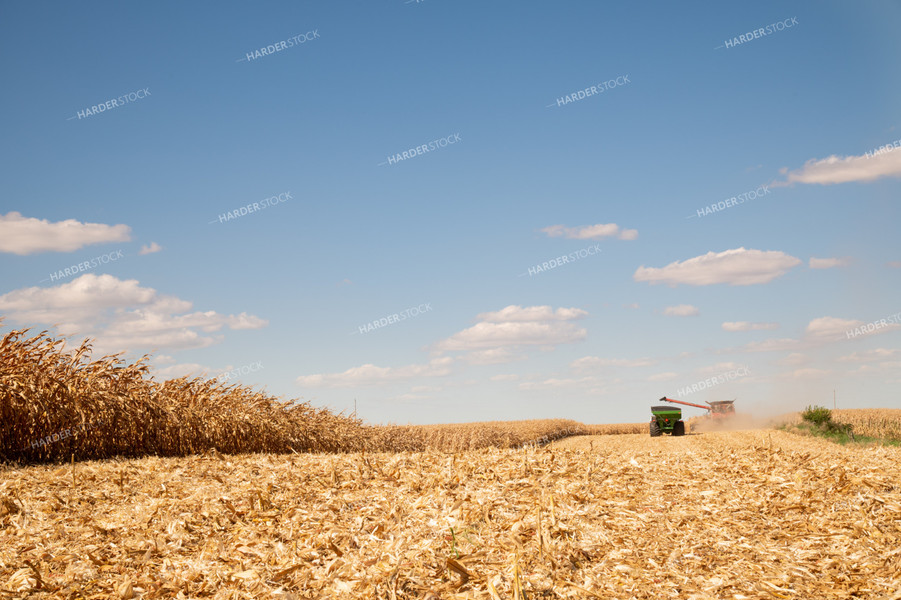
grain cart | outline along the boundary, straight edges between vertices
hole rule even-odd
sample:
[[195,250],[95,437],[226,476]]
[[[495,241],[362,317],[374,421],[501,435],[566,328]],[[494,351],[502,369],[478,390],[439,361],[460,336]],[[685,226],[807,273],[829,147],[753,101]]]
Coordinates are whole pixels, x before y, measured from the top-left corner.
[[706,402],[709,406],[671,399],[667,397],[664,397],[659,400],[662,401],[700,408],[708,411],[703,418],[711,418],[715,421],[719,421],[723,419],[727,419],[735,414],[734,404],[735,400]]
[[663,405],[661,406],[651,406],[652,416],[650,423],[650,437],[656,437],[662,435],[662,433],[669,433],[675,436],[681,436],[685,434],[685,425],[681,418],[681,408]]

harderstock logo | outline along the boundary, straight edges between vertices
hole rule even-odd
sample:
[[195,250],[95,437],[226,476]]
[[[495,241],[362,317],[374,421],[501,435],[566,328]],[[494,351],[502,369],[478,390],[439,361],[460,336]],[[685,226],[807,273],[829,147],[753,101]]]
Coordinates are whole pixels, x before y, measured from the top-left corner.
[[613,79],[602,82],[596,84],[560,97],[556,99],[556,102],[545,106],[547,107],[563,106],[595,95],[598,95],[610,89],[623,86],[631,83],[628,74],[617,77]]
[[317,28],[303,34],[299,34],[287,39],[260,48],[251,52],[245,53],[245,58],[238,59],[235,62],[251,61],[259,59],[305,43],[320,38]]
[[883,328],[889,327],[892,325],[901,324],[901,312],[899,312],[882,319],[857,327],[855,329],[846,331],[846,339],[851,339],[860,335],[865,335],[876,331]]
[[[755,190],[751,190],[716,203],[707,206],[701,209],[696,209],[697,216],[701,217],[718,212],[722,212],[726,209],[748,201],[753,200],[771,193],[768,186],[762,185]],[[690,215],[685,218],[694,218],[696,215]]]
[[293,199],[290,191],[258,201],[254,202],[225,213],[220,214],[216,220],[209,221],[208,224],[223,223],[250,214],[261,211],[271,206],[275,206]]
[[778,31],[783,31],[784,29],[798,25],[797,17],[792,17],[784,20],[767,25],[765,28],[761,28],[745,33],[733,38],[725,40],[724,44],[714,49],[727,48],[731,48],[759,38],[764,37]]
[[678,390],[676,395],[680,397],[695,393],[732,380],[749,375],[750,371],[745,365],[736,369],[731,370],[693,384],[692,385]]
[[[408,308],[400,312],[391,314],[372,321],[358,327],[360,333],[367,333],[407,319],[416,317],[420,315],[433,310],[430,303],[423,303],[415,307]],[[352,335],[358,333],[352,331]]]
[[575,262],[581,258],[585,258],[590,255],[595,255],[602,252],[598,243],[592,246],[572,252],[566,255],[560,256],[538,264],[533,267],[529,267],[527,272],[517,276],[520,277],[527,275],[532,276],[542,272],[556,268],[565,264],[569,264]]
[[125,257],[121,249],[98,256],[88,261],[84,261],[57,271],[56,273],[51,273],[49,278],[44,278],[41,282],[51,281],[53,282],[92,269],[96,268],[102,264],[107,264],[118,260]]
[[75,116],[67,118],[67,120],[78,119],[82,119],[111,110],[151,95],[148,87],[123,95],[96,105],[91,106],[77,112]]
[[381,163],[377,166],[389,165],[393,165],[404,160],[410,159],[428,152],[437,150],[462,141],[461,137],[459,133],[455,133],[444,137],[433,140],[425,144],[420,145],[389,156],[387,161]]

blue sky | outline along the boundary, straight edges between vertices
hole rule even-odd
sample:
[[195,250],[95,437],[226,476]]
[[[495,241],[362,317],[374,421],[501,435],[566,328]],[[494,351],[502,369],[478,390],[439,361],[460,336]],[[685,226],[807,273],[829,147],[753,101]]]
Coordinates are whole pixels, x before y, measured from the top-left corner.
[[379,2],[161,3],[5,3],[0,7],[2,174],[0,178],[0,309],[5,329],[27,326],[94,341],[97,353],[124,351],[130,360],[150,351],[160,378],[192,373],[244,382],[277,395],[357,413],[369,422],[425,423],[556,417],[593,422],[643,422],[651,404],[664,395],[698,402],[737,398],[739,410],[763,415],[831,402],[835,390],[840,407],[898,407],[901,378],[901,243],[898,238],[901,147],[901,78],[897,73],[901,6],[891,1],[747,4],[603,2],[529,3],[395,0]]

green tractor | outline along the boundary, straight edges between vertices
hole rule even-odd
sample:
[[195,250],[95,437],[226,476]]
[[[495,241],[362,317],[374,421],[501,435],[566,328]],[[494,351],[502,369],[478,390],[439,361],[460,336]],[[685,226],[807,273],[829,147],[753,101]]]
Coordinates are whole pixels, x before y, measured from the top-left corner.
[[681,409],[676,407],[668,406],[651,406],[652,416],[650,423],[650,437],[656,437],[662,435],[662,433],[669,433],[675,436],[680,436],[685,435],[685,425],[681,418]]

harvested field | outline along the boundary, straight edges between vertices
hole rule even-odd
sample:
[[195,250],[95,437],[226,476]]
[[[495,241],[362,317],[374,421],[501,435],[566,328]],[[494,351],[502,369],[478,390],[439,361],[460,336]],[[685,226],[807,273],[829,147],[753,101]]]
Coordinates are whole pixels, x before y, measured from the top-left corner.
[[777,431],[748,431],[651,438],[645,434],[572,438],[540,448],[475,450],[451,455],[443,453],[256,455],[158,458],[7,468],[0,473],[0,589],[5,597],[54,598],[430,598],[648,598],[901,598],[901,449],[847,447]]
[[649,422],[642,422],[640,423],[618,424],[586,425],[588,435],[616,435],[631,434],[648,433]]
[[452,452],[492,447],[501,448],[514,448],[526,445],[542,445],[567,436],[588,434],[592,432],[591,426],[567,419],[541,419],[537,420],[482,422],[455,424],[423,425],[395,425],[375,426],[368,429],[369,448],[379,451],[412,451],[417,452],[429,450]]

